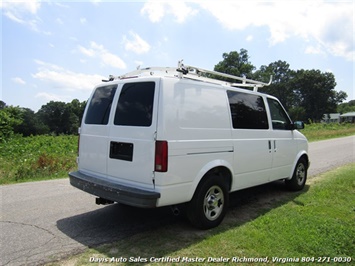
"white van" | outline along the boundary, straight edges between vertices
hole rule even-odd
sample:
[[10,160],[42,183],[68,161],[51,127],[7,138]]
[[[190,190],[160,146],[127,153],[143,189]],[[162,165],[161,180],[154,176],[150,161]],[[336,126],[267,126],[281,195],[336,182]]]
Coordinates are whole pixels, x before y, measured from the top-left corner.
[[[307,138],[297,130],[305,127],[302,122],[292,122],[279,101],[274,97],[257,92],[258,87],[269,85],[264,83],[184,65],[180,61],[177,68],[150,68],[142,69],[117,77],[110,76],[110,80],[96,87],[89,100],[84,115],[80,131],[78,165],[78,171],[69,173],[70,182],[73,186],[96,196],[98,204],[115,202],[145,208],[167,206],[186,205],[187,216],[194,226],[204,229],[215,227],[221,223],[227,210],[230,192],[282,179],[291,190],[302,190],[305,184],[309,165]],[[219,75],[239,83],[228,82],[216,79]],[[244,88],[251,87],[255,90]]]

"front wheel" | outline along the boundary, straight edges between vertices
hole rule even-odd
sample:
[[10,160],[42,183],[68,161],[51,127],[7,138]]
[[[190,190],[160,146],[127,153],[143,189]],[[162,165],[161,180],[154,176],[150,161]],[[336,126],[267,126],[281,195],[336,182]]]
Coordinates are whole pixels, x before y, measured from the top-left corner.
[[286,183],[287,188],[293,191],[298,191],[303,189],[305,185],[307,178],[307,168],[308,168],[306,160],[303,158],[302,158],[297,162],[292,178],[289,180],[285,180],[285,185]]
[[229,197],[226,183],[221,176],[216,175],[212,175],[205,178],[198,186],[192,199],[188,204],[187,209],[187,216],[191,223],[195,226],[202,229],[209,229],[218,226],[223,220],[227,210],[229,201]]

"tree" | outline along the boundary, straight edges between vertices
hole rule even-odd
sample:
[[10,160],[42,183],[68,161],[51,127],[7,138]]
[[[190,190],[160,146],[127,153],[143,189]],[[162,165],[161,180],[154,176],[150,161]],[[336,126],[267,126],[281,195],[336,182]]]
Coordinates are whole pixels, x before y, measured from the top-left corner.
[[0,142],[6,141],[6,139],[10,138],[14,133],[14,127],[22,123],[21,112],[20,108],[19,107],[7,106],[3,101],[3,105],[4,107],[0,109]]
[[39,119],[43,122],[43,123],[49,127],[50,132],[52,132],[56,134],[59,134],[64,133],[64,126],[63,121],[64,123],[65,119],[63,116],[65,111],[65,105],[67,105],[63,102],[56,101],[51,101],[45,105],[44,104],[38,112]]
[[24,136],[36,135],[45,134],[49,133],[49,129],[48,126],[44,125],[42,121],[39,119],[37,114],[32,110],[28,108],[20,108],[21,114],[22,123],[14,126],[14,132],[20,134]]
[[355,112],[355,100],[352,100],[346,103],[343,103],[339,104],[337,108],[337,112],[342,114],[344,113],[351,112]]
[[0,110],[5,108],[6,107],[6,103],[0,100]]
[[240,49],[240,50],[239,54],[237,51],[233,51],[229,53],[223,53],[223,60],[221,61],[216,65],[215,64],[214,70],[220,72],[240,77],[244,76],[248,77],[252,77],[252,72],[255,68],[249,61],[248,51],[244,49]]
[[270,86],[265,86],[258,90],[261,92],[267,93],[274,96],[278,98],[287,110],[291,109],[294,104],[294,94],[292,86],[290,81],[291,81],[295,74],[295,72],[290,69],[290,65],[285,61],[280,60],[275,62],[271,63],[267,66],[264,65],[260,67],[260,69],[253,74],[253,78],[260,81],[269,82],[270,77],[272,74],[272,82]]
[[58,102],[52,101],[42,106],[36,115],[37,115],[40,121],[49,128],[49,131],[56,134],[77,134],[81,121],[83,114],[85,108],[86,102],[80,103],[78,99],[74,99],[71,103]]
[[335,112],[338,104],[345,100],[347,96],[345,92],[342,91],[338,92],[335,91],[336,84],[334,74],[327,72],[323,73],[319,70],[302,70],[297,71],[291,83],[295,94],[294,106],[299,107],[303,107],[305,111],[306,119],[310,119],[313,121],[320,121],[325,113],[330,113]]

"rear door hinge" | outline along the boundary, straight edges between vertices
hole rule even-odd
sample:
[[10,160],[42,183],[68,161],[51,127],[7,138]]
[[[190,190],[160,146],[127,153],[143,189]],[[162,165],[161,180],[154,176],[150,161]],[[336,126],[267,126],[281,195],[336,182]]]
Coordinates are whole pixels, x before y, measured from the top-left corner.
[[154,189],[155,189],[155,173],[153,170],[152,175],[152,181]]

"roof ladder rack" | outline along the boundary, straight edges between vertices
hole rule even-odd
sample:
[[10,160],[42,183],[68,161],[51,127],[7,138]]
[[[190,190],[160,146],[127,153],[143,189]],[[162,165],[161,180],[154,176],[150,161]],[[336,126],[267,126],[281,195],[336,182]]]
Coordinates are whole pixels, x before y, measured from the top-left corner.
[[[179,76],[180,78],[184,77],[198,80],[208,82],[224,85],[228,85],[234,87],[251,87],[254,91],[258,91],[258,88],[265,86],[269,86],[272,81],[272,74],[268,83],[257,81],[250,79],[245,78],[247,77],[240,77],[236,76],[215,71],[208,70],[198,67],[186,65],[182,64],[183,60],[178,62],[178,67],[177,71],[179,72]],[[230,82],[220,79],[216,78],[217,76],[231,79],[237,81],[241,81],[241,83],[235,82]],[[212,75],[212,77],[208,77],[208,75]]]
[[[160,75],[172,76],[182,78],[186,78],[206,82],[228,86],[235,87],[246,87],[253,88],[254,91],[258,91],[258,88],[265,86],[269,86],[273,80],[271,75],[269,83],[266,83],[249,79],[245,77],[240,77],[215,71],[208,70],[198,67],[191,66],[183,64],[183,60],[178,62],[178,67],[149,67],[141,69],[140,67],[137,67],[137,70],[118,76],[109,75],[109,80],[101,80],[105,82],[112,81],[116,79],[124,79],[135,78],[139,76],[152,76],[160,73]],[[237,82],[231,82],[216,78],[221,77],[231,79]]]

